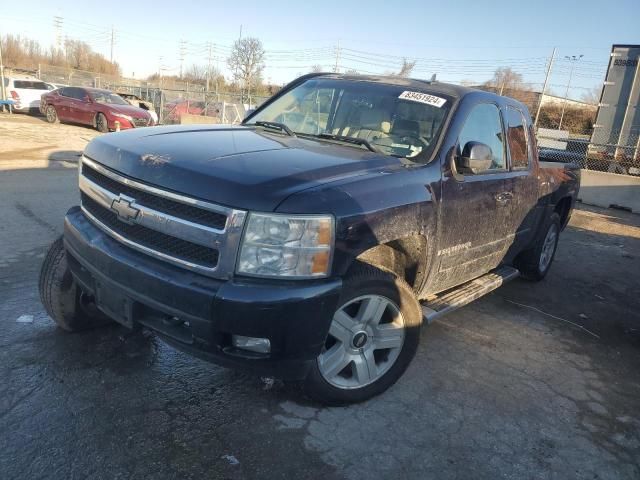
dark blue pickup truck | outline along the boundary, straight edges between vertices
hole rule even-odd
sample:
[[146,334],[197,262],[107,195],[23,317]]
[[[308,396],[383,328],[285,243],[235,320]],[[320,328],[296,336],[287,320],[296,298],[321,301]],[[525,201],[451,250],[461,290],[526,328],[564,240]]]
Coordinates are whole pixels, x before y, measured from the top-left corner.
[[579,186],[578,172],[567,164],[539,164],[532,122],[525,106],[515,100],[476,90],[435,82],[389,77],[313,74],[296,79],[237,126],[175,126],[137,129],[98,137],[87,146],[79,166],[80,205],[66,213],[63,237],[53,244],[41,269],[40,290],[44,306],[59,326],[72,332],[114,320],[131,328],[145,326],[174,346],[215,363],[301,382],[308,395],[329,405],[361,401],[386,390],[401,376],[417,350],[421,325],[466,304],[517,276],[540,281],[550,269],[560,233],[568,222]]

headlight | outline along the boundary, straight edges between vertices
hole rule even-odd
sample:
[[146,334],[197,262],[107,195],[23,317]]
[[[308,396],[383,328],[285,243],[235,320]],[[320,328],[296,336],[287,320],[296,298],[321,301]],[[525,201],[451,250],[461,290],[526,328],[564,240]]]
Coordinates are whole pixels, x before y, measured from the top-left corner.
[[332,216],[308,215],[290,215],[250,213],[247,222],[241,246],[237,269],[237,273],[258,276],[273,277],[308,278],[323,277],[329,274],[334,232],[334,221]]
[[124,114],[118,112],[110,111],[110,114],[116,117],[122,118],[127,120],[132,121],[132,117],[128,115]]

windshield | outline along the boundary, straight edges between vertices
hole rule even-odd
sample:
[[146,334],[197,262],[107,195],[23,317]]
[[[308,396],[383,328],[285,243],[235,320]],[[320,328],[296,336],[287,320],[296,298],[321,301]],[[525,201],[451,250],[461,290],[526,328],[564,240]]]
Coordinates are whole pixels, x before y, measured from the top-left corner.
[[425,160],[435,144],[452,102],[449,97],[410,87],[339,79],[315,78],[307,81],[286,93],[252,117],[247,124],[258,122],[276,122],[286,125],[291,131],[300,136],[323,137],[327,141],[337,140],[341,137],[364,140],[376,150],[389,155],[411,158],[420,156]]
[[97,103],[103,104],[124,105],[129,105],[123,98],[116,94],[108,92],[91,92],[91,96],[93,100]]

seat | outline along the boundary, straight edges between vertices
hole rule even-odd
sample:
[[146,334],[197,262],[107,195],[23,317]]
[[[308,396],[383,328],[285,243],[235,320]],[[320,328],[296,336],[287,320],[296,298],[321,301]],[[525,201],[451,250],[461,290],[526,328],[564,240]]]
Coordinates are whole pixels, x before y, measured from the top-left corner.
[[417,121],[402,119],[396,119],[393,126],[391,130],[391,134],[397,136],[402,137],[407,136],[415,138],[420,138],[420,126]]
[[355,137],[370,141],[388,137],[391,128],[391,124],[389,114],[385,110],[373,108],[375,109],[362,110],[360,117],[360,126],[349,135]]

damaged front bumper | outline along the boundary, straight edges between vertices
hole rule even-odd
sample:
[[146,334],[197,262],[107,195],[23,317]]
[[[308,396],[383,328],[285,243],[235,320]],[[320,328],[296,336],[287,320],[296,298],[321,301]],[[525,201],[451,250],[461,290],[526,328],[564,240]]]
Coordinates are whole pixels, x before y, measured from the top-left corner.
[[[340,278],[298,282],[234,278],[226,281],[210,278],[155,259],[126,247],[97,228],[84,216],[79,207],[73,207],[65,216],[64,239],[70,270],[82,289],[94,297],[99,308],[115,320],[129,327],[142,325],[155,331],[163,339],[177,348],[214,363],[286,379],[303,379],[323,347],[342,284]],[[268,353],[249,351],[233,345],[233,336],[269,339],[270,349]]]

